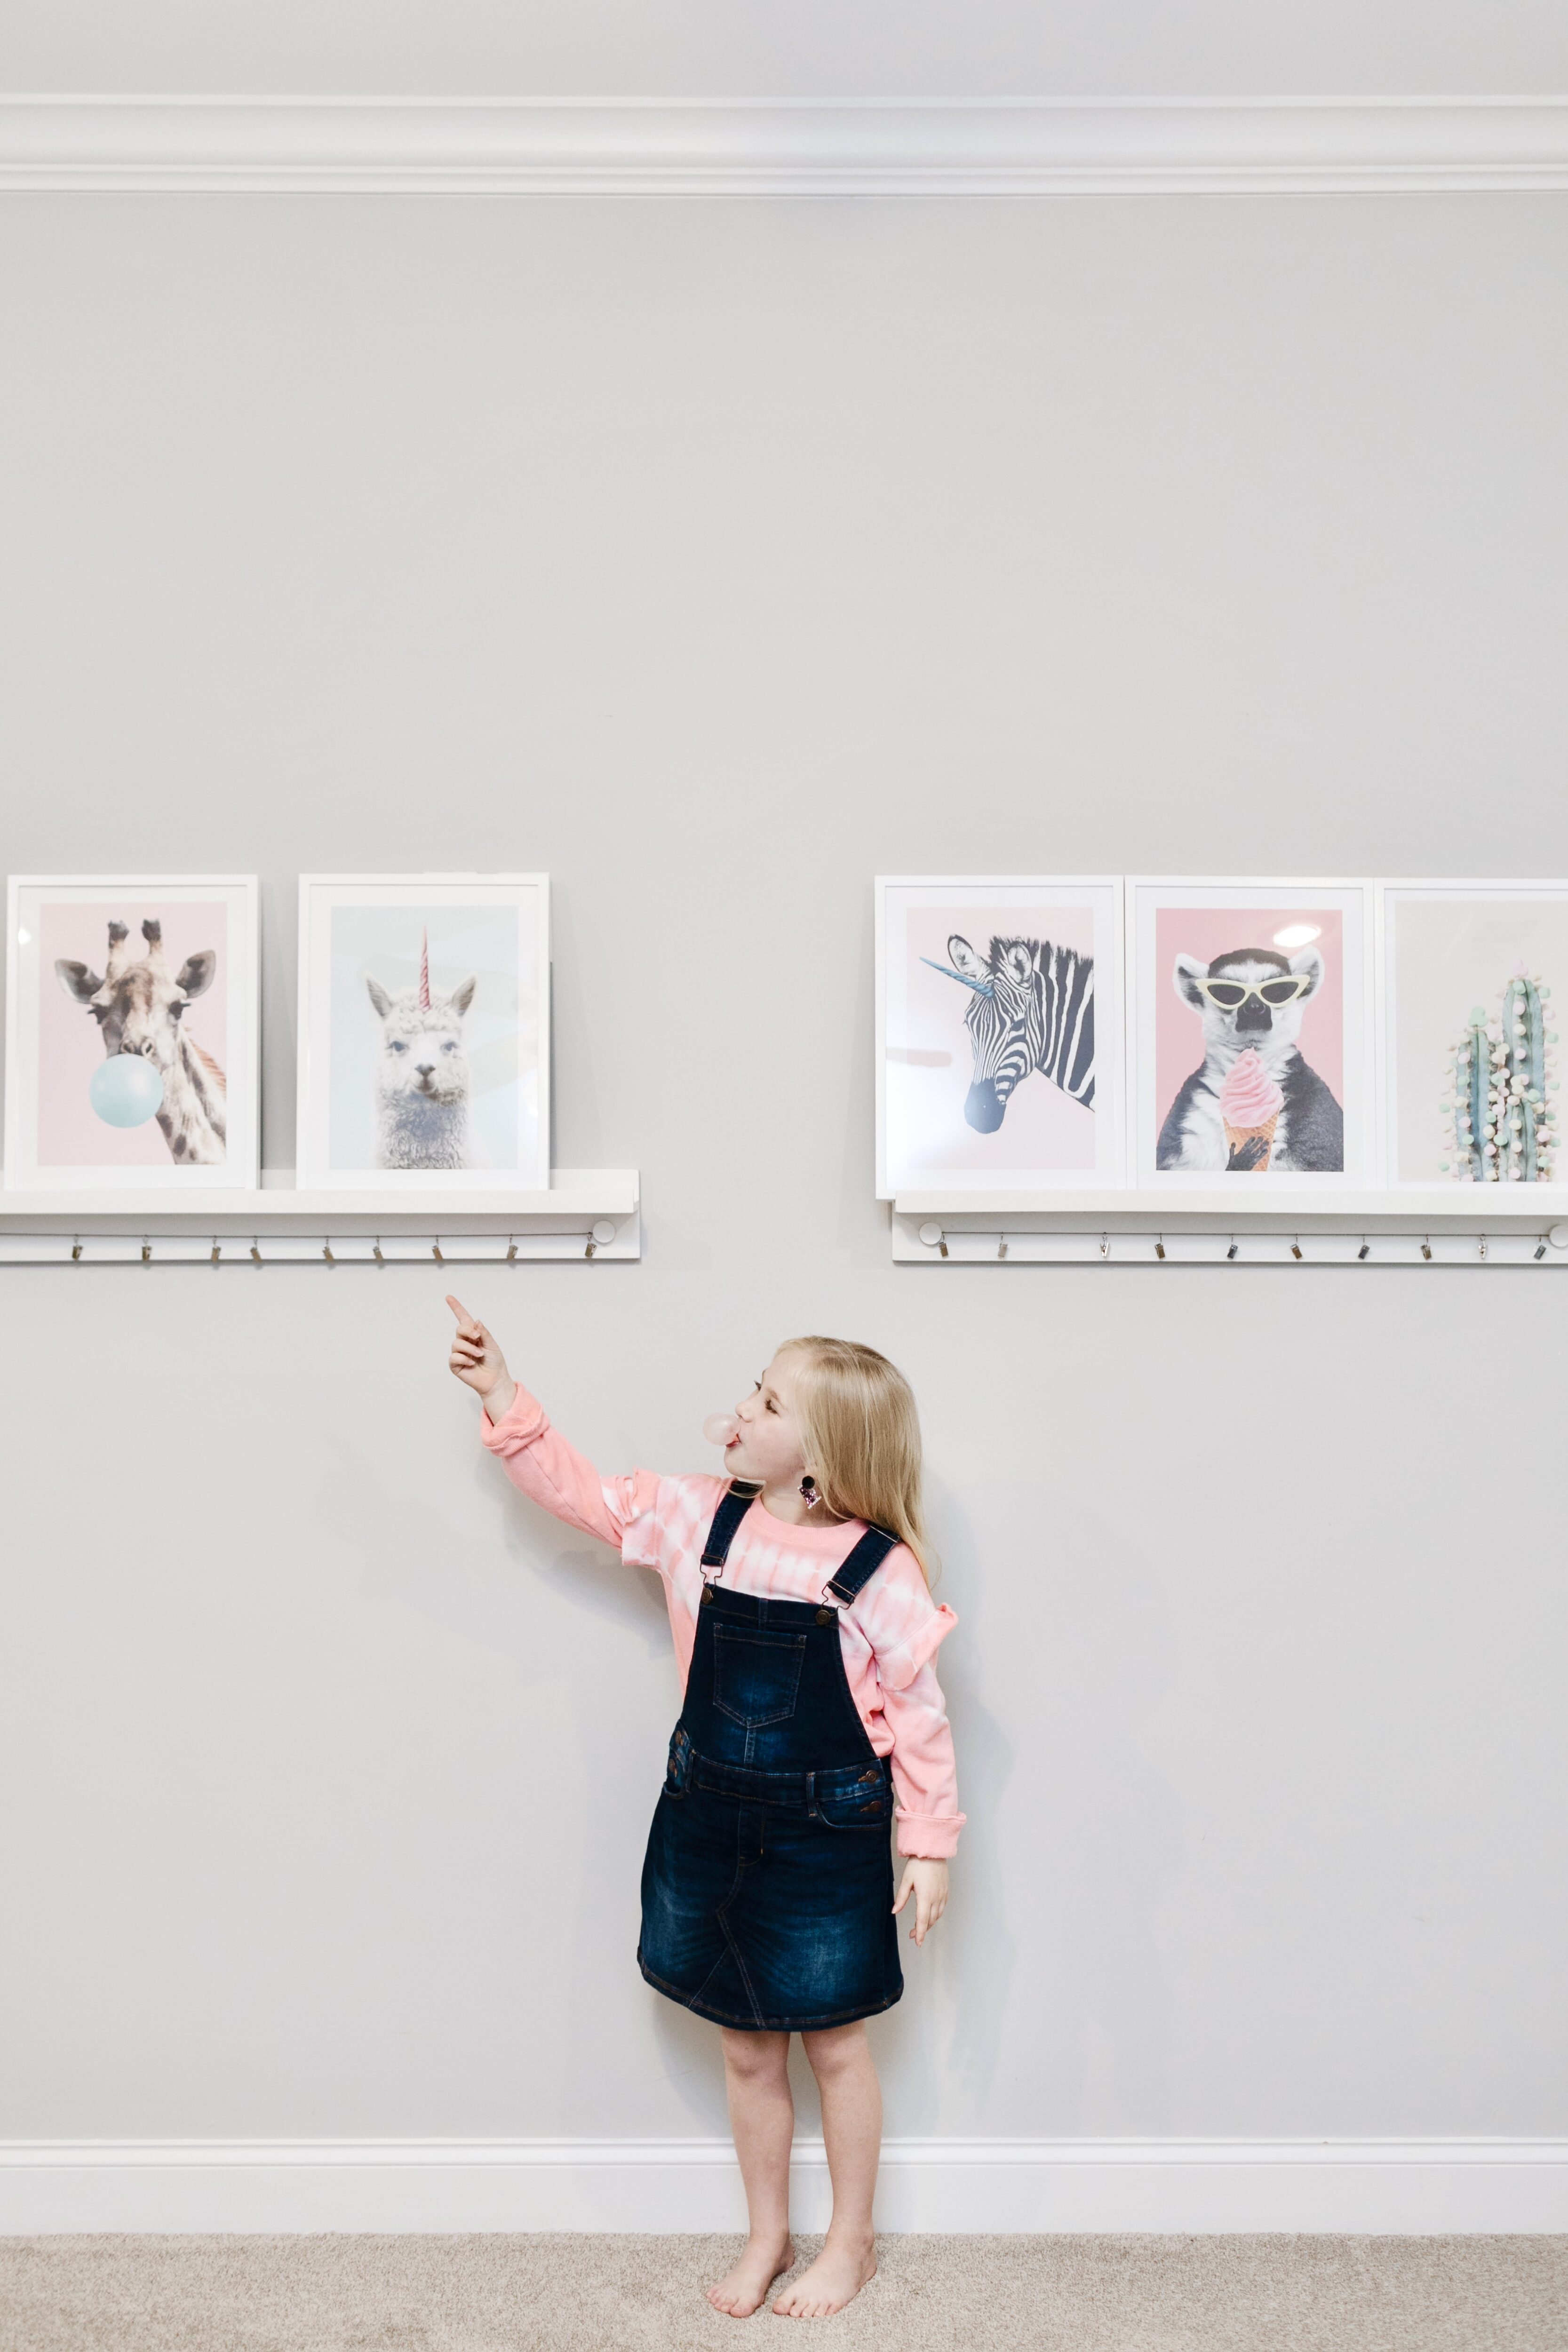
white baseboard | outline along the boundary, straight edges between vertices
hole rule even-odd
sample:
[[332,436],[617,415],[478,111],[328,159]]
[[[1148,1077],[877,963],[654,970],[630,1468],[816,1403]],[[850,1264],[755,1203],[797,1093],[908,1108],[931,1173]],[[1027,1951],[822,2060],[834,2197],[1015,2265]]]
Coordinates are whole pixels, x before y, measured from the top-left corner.
[[[0,2143],[0,2235],[55,2232],[670,2231],[737,2230],[744,2220],[741,2182],[727,2139],[669,2140],[47,2141]],[[892,2231],[1505,2233],[1568,2231],[1568,2140],[1437,2139],[1313,2141],[904,2139],[886,2143],[878,2206],[879,2225]],[[796,2143],[795,2214],[801,2228],[825,2226],[829,2192],[821,2140]]]
[[1226,194],[1559,190],[1568,185],[1568,102],[1559,97],[773,100],[492,99],[0,93],[0,188],[58,191],[656,195]]

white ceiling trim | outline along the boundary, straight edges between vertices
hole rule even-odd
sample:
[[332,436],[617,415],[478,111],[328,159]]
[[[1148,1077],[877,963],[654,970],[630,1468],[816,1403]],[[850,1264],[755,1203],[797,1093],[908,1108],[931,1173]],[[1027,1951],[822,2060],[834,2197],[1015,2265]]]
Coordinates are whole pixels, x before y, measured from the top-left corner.
[[600,195],[1062,195],[1557,190],[1568,188],[1568,99],[748,101],[51,96],[0,96],[0,189],[42,191]]

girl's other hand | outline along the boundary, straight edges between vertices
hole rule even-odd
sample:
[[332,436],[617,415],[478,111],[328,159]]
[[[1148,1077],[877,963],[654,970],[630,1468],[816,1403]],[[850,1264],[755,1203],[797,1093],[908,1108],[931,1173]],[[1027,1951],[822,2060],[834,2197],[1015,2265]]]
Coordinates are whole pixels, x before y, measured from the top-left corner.
[[915,1916],[910,1937],[918,1946],[923,1944],[927,1933],[946,1910],[949,1894],[949,1868],[944,1860],[910,1858],[906,1860],[903,1875],[893,1908],[895,1916],[903,1908],[912,1893],[915,1903]]
[[481,1398],[492,1421],[500,1421],[517,1393],[517,1384],[510,1376],[502,1352],[489,1329],[472,1317],[456,1297],[448,1294],[446,1299],[458,1324],[449,1353],[449,1370]]

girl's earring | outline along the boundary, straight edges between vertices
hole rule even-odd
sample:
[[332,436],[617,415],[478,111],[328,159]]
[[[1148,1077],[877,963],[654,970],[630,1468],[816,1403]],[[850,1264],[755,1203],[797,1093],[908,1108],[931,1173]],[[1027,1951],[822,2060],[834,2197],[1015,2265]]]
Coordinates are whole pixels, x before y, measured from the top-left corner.
[[808,1474],[801,1480],[799,1490],[807,1508],[815,1507],[821,1499],[814,1477]]

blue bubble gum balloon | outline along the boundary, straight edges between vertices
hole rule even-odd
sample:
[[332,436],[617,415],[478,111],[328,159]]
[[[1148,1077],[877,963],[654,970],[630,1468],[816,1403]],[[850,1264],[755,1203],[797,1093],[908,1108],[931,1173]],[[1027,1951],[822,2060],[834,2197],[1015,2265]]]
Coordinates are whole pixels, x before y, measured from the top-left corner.
[[164,1090],[162,1076],[153,1063],[143,1055],[121,1054],[108,1056],[93,1072],[89,1089],[90,1104],[98,1116],[110,1126],[126,1129],[141,1126],[154,1116],[163,1103]]

